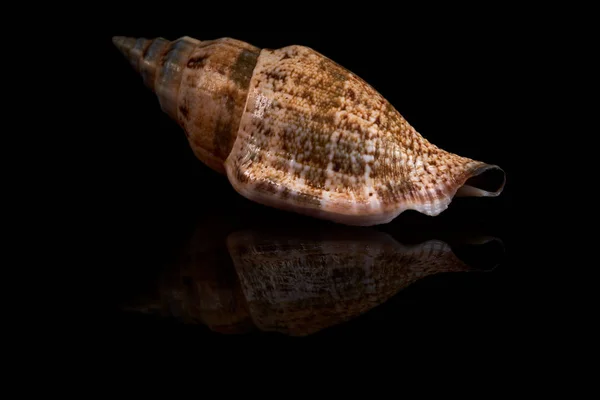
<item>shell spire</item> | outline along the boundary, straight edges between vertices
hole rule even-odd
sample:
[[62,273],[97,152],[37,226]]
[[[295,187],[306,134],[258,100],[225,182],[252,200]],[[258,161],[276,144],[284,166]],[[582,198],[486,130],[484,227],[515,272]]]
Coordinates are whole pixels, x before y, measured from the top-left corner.
[[130,63],[134,69],[138,72],[139,61],[142,57],[143,51],[148,48],[152,41],[144,38],[137,39],[132,37],[115,36],[111,39],[113,43],[122,54]]
[[185,62],[194,48],[201,41],[188,37],[183,37],[174,41],[170,41],[163,38],[151,39],[114,36],[111,41],[130,63],[134,70],[141,75],[146,86],[156,93],[162,109],[166,113],[173,119],[177,120],[177,95],[182,77],[181,63]]
[[225,174],[224,164],[232,149],[239,127],[242,114],[248,95],[248,90],[253,71],[261,50],[247,43],[229,38],[205,41],[200,41],[186,36],[174,41],[158,38],[150,40],[143,38],[131,38],[114,36],[113,43],[142,77],[146,85],[155,92],[163,111],[179,124],[187,136],[194,154],[207,166],[220,173]]

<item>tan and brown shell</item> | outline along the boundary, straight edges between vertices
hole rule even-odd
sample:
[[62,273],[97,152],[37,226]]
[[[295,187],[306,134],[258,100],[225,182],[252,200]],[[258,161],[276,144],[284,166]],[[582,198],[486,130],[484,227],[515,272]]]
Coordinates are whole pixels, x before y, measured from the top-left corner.
[[146,85],[156,93],[162,109],[182,127],[196,156],[209,167],[226,175],[237,192],[249,199],[265,205],[350,225],[373,225],[387,223],[409,208],[434,217],[446,209],[455,196],[495,197],[503,191],[506,175],[500,167],[456,155],[438,148],[420,135],[382,95],[356,75],[310,48],[295,45],[275,50],[260,49],[244,42],[229,38],[206,41],[185,37],[175,40],[114,37],[113,42],[142,76]]

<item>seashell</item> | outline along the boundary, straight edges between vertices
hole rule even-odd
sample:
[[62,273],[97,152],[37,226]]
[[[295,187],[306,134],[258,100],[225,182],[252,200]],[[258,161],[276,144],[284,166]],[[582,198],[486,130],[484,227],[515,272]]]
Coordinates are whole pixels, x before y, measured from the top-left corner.
[[437,216],[447,208],[455,196],[494,197],[502,193],[505,183],[505,173],[499,166],[453,154],[435,146],[414,129],[384,97],[362,79],[323,55],[307,47],[295,45],[273,50],[260,48],[231,38],[201,41],[186,36],[176,40],[114,37],[113,42],[141,75],[146,85],[156,93],[162,110],[181,126],[197,159],[214,170],[226,175],[233,188],[244,197],[261,204],[343,224],[365,226],[388,223],[406,210],[414,210],[430,216]]
[[275,332],[291,336],[307,336],[356,318],[384,303],[419,280],[441,273],[488,272],[495,269],[504,252],[499,239],[492,238],[476,241],[471,238],[460,240],[452,247],[444,241],[435,238],[414,244],[402,244],[388,234],[367,228],[339,228],[323,227],[301,231],[285,229],[243,229],[218,237],[211,225],[200,224],[182,255],[158,278],[151,292],[130,302],[126,309],[131,312],[156,315],[169,319],[173,318],[190,325],[201,324],[209,327],[212,331],[225,334],[240,334],[254,331]]

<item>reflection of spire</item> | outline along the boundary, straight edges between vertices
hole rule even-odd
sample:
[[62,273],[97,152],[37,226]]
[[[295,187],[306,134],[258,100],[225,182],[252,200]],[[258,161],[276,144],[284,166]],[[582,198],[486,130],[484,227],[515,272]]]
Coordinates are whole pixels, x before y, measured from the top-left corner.
[[157,291],[147,299],[138,299],[135,306],[126,308],[133,311],[156,314],[167,317],[173,317],[186,323],[197,324],[204,324],[214,331],[224,333],[241,333],[254,330],[237,277],[226,247],[226,234],[216,225],[211,224],[209,229],[203,225],[199,226],[181,255],[158,280]]
[[[474,270],[463,260],[478,262],[478,246],[460,247],[456,255],[447,243],[437,240],[411,245],[400,244],[387,234],[369,229],[336,227],[307,232],[272,231],[241,231],[228,235],[208,234],[206,229],[197,232],[186,255],[159,281],[159,300],[132,308],[138,311],[153,312],[177,317],[188,323],[201,323],[220,333],[243,333],[255,329],[294,335],[307,335],[354,318],[385,302],[403,289],[418,280],[434,274]],[[490,238],[481,242],[488,243]]]

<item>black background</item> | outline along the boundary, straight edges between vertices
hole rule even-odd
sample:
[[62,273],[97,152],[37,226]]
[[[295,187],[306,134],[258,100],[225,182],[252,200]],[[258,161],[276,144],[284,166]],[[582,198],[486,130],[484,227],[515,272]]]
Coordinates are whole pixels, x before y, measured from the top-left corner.
[[[397,337],[435,333],[440,341],[456,337],[487,341],[511,335],[531,321],[530,305],[524,295],[526,266],[520,257],[522,250],[516,237],[523,222],[516,212],[518,151],[514,144],[524,135],[519,123],[517,82],[523,79],[519,61],[523,51],[506,33],[504,24],[442,29],[429,33],[418,29],[393,33],[359,30],[334,33],[268,31],[261,33],[228,29],[204,30],[194,25],[172,23],[148,24],[123,21],[96,35],[95,65],[101,72],[96,75],[94,107],[89,110],[94,135],[88,156],[92,163],[90,192],[95,204],[90,214],[98,227],[94,241],[95,266],[85,298],[91,304],[85,316],[95,323],[99,330],[125,342],[143,337],[177,337],[193,343],[229,342],[237,338],[213,333],[201,326],[186,326],[173,321],[122,313],[118,306],[155,278],[199,225],[214,226],[216,237],[239,228],[274,226],[318,230],[320,222],[255,205],[237,195],[226,180],[195,159],[180,128],[161,111],[157,99],[111,43],[112,35],[175,38],[186,35],[202,40],[232,37],[265,49],[297,44],[311,47],[356,73],[383,94],[422,135],[445,150],[500,166],[507,172],[507,183],[504,193],[496,199],[457,199],[440,217],[432,218],[408,211],[389,224],[375,228],[404,241],[438,238],[449,240],[462,233],[489,235],[502,239],[506,250],[502,264],[490,274],[436,276],[417,282],[387,303],[354,320],[306,339],[315,342],[322,338]],[[297,339],[256,333],[257,337],[286,343]]]

